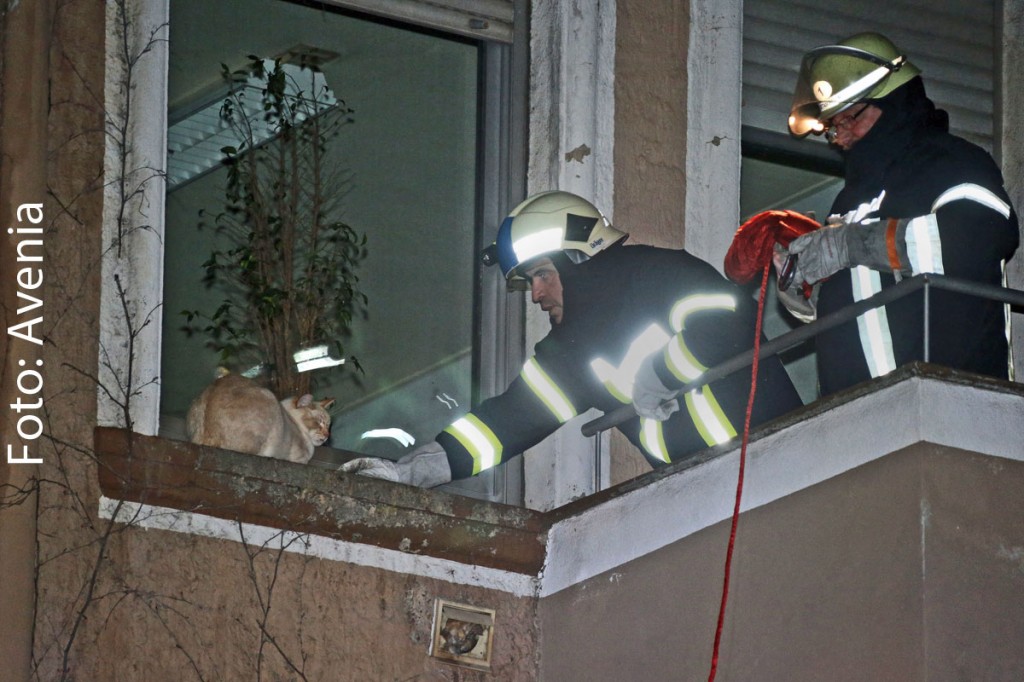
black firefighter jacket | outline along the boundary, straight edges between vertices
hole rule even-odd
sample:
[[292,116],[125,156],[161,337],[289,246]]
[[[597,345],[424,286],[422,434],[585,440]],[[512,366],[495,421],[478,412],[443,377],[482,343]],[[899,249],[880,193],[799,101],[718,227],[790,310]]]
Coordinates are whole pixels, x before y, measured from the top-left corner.
[[[927,98],[919,76],[883,99],[871,101],[884,112],[866,136],[845,154],[845,186],[833,204],[832,213],[849,221],[909,219],[907,247],[914,275],[929,272],[998,286],[1002,284],[1003,268],[1018,246],[1018,224],[997,166],[985,150],[948,132],[948,117]],[[826,395],[871,378],[881,376],[910,361],[923,359],[923,291],[857,318],[817,338],[817,356],[821,394]],[[1007,378],[1007,345],[1003,304],[961,294],[935,290],[930,293],[930,362],[1001,378]],[[820,286],[818,305],[820,317],[895,284],[894,274],[859,266],[832,276]]]
[[[707,263],[686,252],[652,247],[617,245],[580,264],[558,266],[563,288],[563,321],[535,346],[535,354],[503,394],[487,400],[437,436],[448,455],[454,479],[467,477],[494,466],[536,444],[573,417],[593,407],[606,412],[631,402],[632,379],[643,358],[657,352],[656,371],[671,388],[679,388],[705,370],[754,346],[756,302]],[[749,367],[686,395],[677,411],[665,422],[635,417],[618,427],[654,466],[661,466],[711,446],[732,440],[742,431],[751,383]],[[772,358],[761,361],[752,425],[761,424],[802,404],[779,359]]]

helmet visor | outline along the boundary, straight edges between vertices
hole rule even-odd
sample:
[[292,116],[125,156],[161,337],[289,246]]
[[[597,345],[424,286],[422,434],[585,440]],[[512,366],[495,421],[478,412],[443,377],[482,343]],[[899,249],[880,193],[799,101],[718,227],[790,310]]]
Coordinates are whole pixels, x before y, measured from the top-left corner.
[[830,119],[879,90],[882,85],[905,61],[905,57],[899,56],[892,61],[888,61],[863,50],[846,46],[836,45],[818,48],[807,53],[803,59],[793,98],[789,120],[789,129],[794,135],[803,137],[809,133],[819,134],[826,131]]

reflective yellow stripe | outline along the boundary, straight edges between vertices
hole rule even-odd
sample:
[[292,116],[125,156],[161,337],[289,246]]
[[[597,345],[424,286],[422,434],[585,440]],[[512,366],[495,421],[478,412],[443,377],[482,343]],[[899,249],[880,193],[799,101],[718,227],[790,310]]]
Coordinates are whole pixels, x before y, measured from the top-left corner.
[[503,446],[489,427],[473,414],[468,414],[450,425],[445,430],[457,439],[474,459],[473,475],[494,467],[501,462]]
[[[691,419],[706,444],[712,446],[722,444],[736,437],[737,433],[709,387],[688,392],[685,397],[686,406]],[[668,463],[672,461],[664,437],[663,422],[651,419],[642,418],[640,422],[640,442],[645,451],[658,460]]]
[[709,446],[725,443],[735,437],[737,433],[709,387],[688,392],[685,396],[685,403],[692,420],[701,436]]
[[688,383],[700,377],[707,368],[699,362],[690,350],[686,346],[680,333],[670,341],[666,348],[665,354],[666,366],[681,382]]
[[682,299],[675,304],[670,314],[670,323],[674,331],[678,333],[685,329],[685,323],[688,316],[696,312],[712,309],[722,309],[735,310],[736,304],[735,298],[729,294],[697,294]]
[[591,367],[598,379],[603,382],[609,392],[619,401],[625,403],[631,402],[632,398],[633,385],[637,371],[645,358],[665,345],[670,338],[667,332],[656,324],[652,324],[632,342],[620,366],[616,368],[603,358],[594,359],[591,363]]
[[526,383],[540,400],[556,417],[563,424],[577,415],[576,409],[559,387],[541,367],[535,358],[531,358],[524,366],[521,375]]
[[642,418],[640,424],[640,441],[643,448],[652,456],[666,463],[670,463],[671,461],[664,438],[662,422],[652,419]]
[[[870,373],[873,378],[888,374],[896,368],[892,337],[887,320],[886,310],[884,306],[867,311],[856,318],[863,352]],[[856,266],[850,271],[854,301],[861,301],[881,291],[881,281],[878,272],[862,266]]]
[[682,299],[675,304],[670,314],[670,323],[677,336],[668,344],[665,353],[665,364],[675,377],[686,384],[700,377],[707,368],[699,361],[686,345],[682,333],[685,328],[687,318],[694,313],[709,310],[735,310],[736,300],[731,294],[697,294]]

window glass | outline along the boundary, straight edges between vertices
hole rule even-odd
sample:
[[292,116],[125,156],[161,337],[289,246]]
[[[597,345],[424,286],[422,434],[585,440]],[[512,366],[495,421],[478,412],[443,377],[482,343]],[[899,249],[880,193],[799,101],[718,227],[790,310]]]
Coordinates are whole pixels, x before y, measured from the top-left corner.
[[[222,63],[233,70],[247,65],[249,55],[272,58],[289,52],[306,51],[319,55],[326,84],[352,111],[351,120],[330,145],[330,165],[350,178],[341,189],[336,217],[366,236],[367,256],[358,269],[359,287],[368,299],[365,314],[353,319],[350,337],[344,339],[345,354],[357,356],[362,373],[351,362],[319,381],[314,393],[335,398],[332,447],[396,458],[406,447],[392,438],[363,439],[363,434],[375,429],[400,428],[420,443],[431,440],[471,399],[477,201],[478,66],[480,47],[473,43],[314,6],[273,0],[171,0],[168,122],[171,126],[223,97]],[[169,187],[166,209],[165,300],[163,322],[162,410],[166,436],[180,431],[190,401],[211,381],[222,362],[203,333],[186,334],[183,309],[212,314],[224,296],[203,284],[204,264],[220,239],[211,225],[200,228],[200,210],[211,216],[223,211],[227,172],[221,167]]]

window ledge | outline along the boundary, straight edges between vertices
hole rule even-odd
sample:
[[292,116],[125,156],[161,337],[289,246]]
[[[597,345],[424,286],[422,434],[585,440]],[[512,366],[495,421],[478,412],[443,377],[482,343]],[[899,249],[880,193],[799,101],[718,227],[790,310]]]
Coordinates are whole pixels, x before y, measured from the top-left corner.
[[542,514],[525,509],[481,501],[439,491],[431,491],[334,471],[323,467],[255,456],[157,437],[145,436],[119,428],[97,427],[94,434],[101,492],[107,498],[208,516],[225,521],[296,532],[526,575],[537,575],[544,563],[547,526]]

